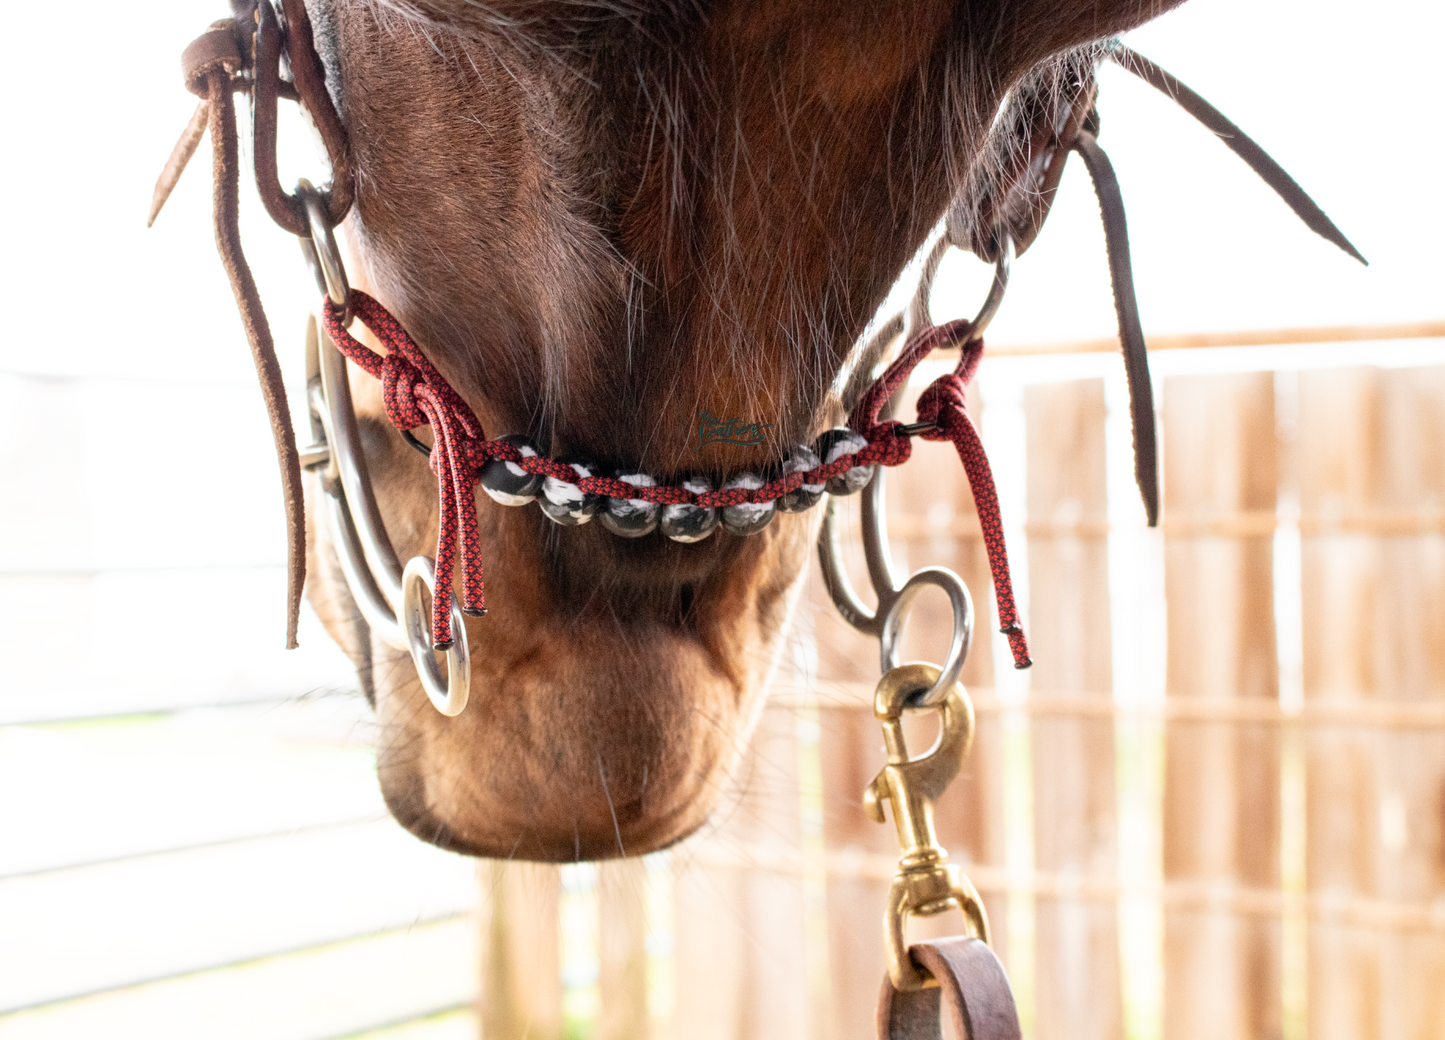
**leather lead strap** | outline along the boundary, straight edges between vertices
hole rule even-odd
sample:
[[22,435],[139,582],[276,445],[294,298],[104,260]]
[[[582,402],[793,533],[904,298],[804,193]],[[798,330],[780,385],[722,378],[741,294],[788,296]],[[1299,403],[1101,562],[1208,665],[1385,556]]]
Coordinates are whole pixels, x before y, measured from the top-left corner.
[[242,250],[239,227],[239,152],[231,73],[218,61],[203,71],[208,95],[209,128],[213,149],[213,174],[214,224],[218,250],[232,287],[255,365],[270,423],[281,473],[288,542],[288,612],[286,648],[297,647],[297,630],[306,563],[306,544],[301,470],[284,383],[273,340],[256,285]]
[[1101,211],[1120,338],[1129,389],[1134,448],[1136,480],[1145,506],[1149,527],[1157,527],[1159,511],[1159,491],[1156,424],[1147,351],[1137,306],[1125,214],[1119,185],[1111,164],[1092,133],[1080,128],[1072,147],[1083,159],[1095,189]]
[[1369,263],[1294,179],[1239,127],[1178,79],[1148,59],[1126,47],[1121,46],[1111,51],[1111,57],[1123,67],[1169,97],[1211,131],[1265,181],[1309,228],[1365,265]]
[[942,1014],[947,1014],[957,1040],[1021,1040],[1021,1030],[1014,1000],[1003,966],[988,945],[975,938],[953,937],[913,944],[909,951],[916,963],[930,973],[939,985],[912,992],[897,991],[885,974],[878,1004],[877,1027],[879,1040],[942,1040]]

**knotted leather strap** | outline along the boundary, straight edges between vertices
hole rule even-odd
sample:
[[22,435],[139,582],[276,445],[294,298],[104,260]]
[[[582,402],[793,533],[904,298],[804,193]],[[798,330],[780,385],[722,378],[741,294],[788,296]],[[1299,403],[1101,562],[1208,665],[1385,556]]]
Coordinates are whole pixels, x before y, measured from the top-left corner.
[[947,1015],[959,1040],[1021,1040],[1021,1031],[1014,999],[1003,966],[988,945],[974,938],[951,937],[912,945],[909,952],[918,966],[929,972],[939,985],[912,992],[895,990],[888,975],[884,975],[876,1019],[879,1040],[942,1040],[942,1015]]

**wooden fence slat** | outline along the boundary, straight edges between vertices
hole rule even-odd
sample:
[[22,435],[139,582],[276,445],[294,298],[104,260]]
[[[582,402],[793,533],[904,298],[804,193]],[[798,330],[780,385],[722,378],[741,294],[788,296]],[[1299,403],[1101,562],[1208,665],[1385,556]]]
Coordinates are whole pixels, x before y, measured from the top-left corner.
[[720,809],[716,826],[695,844],[678,850],[683,862],[675,883],[675,1035],[712,1040],[745,1040],[770,1035],[806,1037],[809,1033],[810,1000],[803,877],[773,870],[767,861],[732,865],[709,863],[703,853],[707,847],[792,851],[800,847],[801,835],[796,715],[790,709],[765,709],[735,781],[738,793]]
[[[828,956],[832,1010],[829,1037],[838,1040],[873,1040],[877,1033],[873,1021],[878,991],[886,966],[883,944],[882,918],[889,886],[887,875],[828,877],[826,888]],[[881,733],[870,709],[854,706],[819,712],[820,732],[819,753],[824,813],[824,841],[829,852],[874,857],[893,866],[899,853],[892,826],[881,826],[864,815],[860,796],[883,762]]]
[[647,864],[641,857],[602,862],[598,867],[597,894],[599,921],[598,934],[600,1015],[594,1036],[598,1040],[646,1040],[649,1029],[647,954]]
[[[1445,367],[1387,372],[1365,369],[1304,373],[1300,377],[1301,486],[1305,697],[1310,706],[1372,700],[1445,703],[1445,536],[1425,531],[1392,536],[1329,529],[1333,516],[1437,508],[1445,498]],[[1445,895],[1445,743],[1435,734],[1337,729],[1312,732],[1306,738],[1307,871],[1313,896],[1429,902]],[[1315,921],[1309,931],[1309,1034],[1312,1040],[1417,1040],[1445,1035],[1445,929],[1393,933],[1336,921]]]
[[[963,675],[980,708],[978,740],[964,772],[938,808],[939,837],[984,891],[1000,951],[1008,949],[1008,895],[1035,901],[1034,1038],[1119,1037],[1123,1032],[1118,914],[1120,895],[1151,900],[1164,911],[1164,1036],[1169,1039],[1278,1037],[1283,1024],[1282,919],[1308,928],[1308,1040],[1434,1040],[1445,1026],[1445,623],[1445,367],[1402,371],[1313,372],[1300,375],[1299,466],[1305,704],[1280,704],[1272,552],[1280,473],[1272,373],[1179,377],[1164,384],[1165,570],[1169,646],[1166,702],[1120,708],[1113,701],[1101,382],[1038,385],[1024,392],[1029,458],[1029,625],[1036,659],[1026,717],[1032,745],[1035,871],[1016,874],[1007,863],[1003,789],[1008,780],[1000,734],[1006,708],[993,690],[988,573],[966,483],[947,445],[918,445],[914,465],[889,476],[898,569],[941,563],[962,574],[977,599],[979,641]],[[871,1040],[877,988],[885,970],[880,920],[897,850],[893,829],[862,814],[861,793],[884,759],[870,696],[878,677],[877,644],[838,620],[814,572],[800,608],[817,648],[817,684],[781,684],[710,833],[675,850],[672,1029],[648,1020],[646,870],[641,860],[600,865],[597,884],[601,1011],[594,1035],[610,1040],[666,1035],[738,1040],[775,1035]],[[483,1035],[490,1040],[562,1038],[557,869],[529,864],[484,864]],[[1164,884],[1131,885],[1117,871],[1115,724],[1128,718],[1159,720],[1165,738]],[[1281,889],[1281,742],[1285,734],[1305,747],[1308,892]],[[902,658],[936,658],[947,637],[945,613],[924,600],[905,637]],[[800,727],[818,725],[824,849],[809,844],[802,814],[816,806],[811,738],[800,744]],[[809,928],[808,892],[826,891],[826,952]],[[957,931],[954,913],[912,923],[913,939]],[[910,747],[925,747],[932,726],[925,716],[908,721]]]
[[[884,761],[881,733],[871,710],[871,692],[880,678],[877,641],[852,629],[838,616],[814,566],[803,607],[811,610],[818,663],[818,678],[825,688],[819,703],[830,705],[825,686],[831,681],[845,681],[869,693],[866,699],[819,713],[819,763],[822,786],[824,844],[828,851],[870,855],[896,860],[898,849],[892,827],[877,825],[862,812],[862,792]],[[873,1040],[878,988],[886,968],[881,921],[889,886],[887,877],[829,877],[826,884],[827,952],[832,1015],[828,1027],[830,1040]],[[841,503],[848,516],[850,570],[870,606],[857,523],[857,498]],[[897,468],[888,474],[889,479],[902,476]]]
[[[909,465],[890,471],[889,528],[902,567],[944,566],[959,574],[971,593],[975,610],[974,644],[960,678],[968,691],[994,687],[991,639],[996,626],[991,591],[991,575],[969,483],[953,446],[947,442],[919,442]],[[974,744],[963,770],[935,808],[939,840],[966,872],[971,864],[1002,871],[1006,865],[1007,849],[1004,802],[1003,722],[995,715],[977,716]],[[938,661],[951,636],[951,616],[939,596],[930,600],[926,595],[915,609],[903,642],[901,658]],[[1006,964],[1009,960],[1007,894],[991,891],[983,896],[993,933],[991,946]],[[947,918],[923,924],[920,937],[936,926],[940,935],[958,932],[958,920],[950,914]],[[966,402],[971,416],[980,423],[982,406],[975,383],[968,388]],[[900,413],[911,416],[923,384],[914,384],[906,395]],[[894,524],[896,517],[921,518],[922,524]]]
[[[1106,703],[1112,700],[1104,419],[1105,401],[1102,379],[1028,387],[1024,396],[1028,457],[1028,520],[1081,524],[1045,539],[1029,538],[1029,633],[1035,664],[1030,675],[1030,700],[1046,700],[1057,690],[1079,690]],[[1116,792],[1114,729],[1111,719],[1033,718],[1031,722],[1036,867],[1080,879],[1114,881],[1117,875]],[[1041,1040],[1114,1040],[1124,1034],[1117,911],[1114,903],[1060,896],[1041,896],[1036,900],[1035,1036]]]
[[478,867],[482,901],[479,918],[483,932],[479,1002],[481,1035],[486,1040],[562,1040],[563,1030],[559,919],[560,871],[556,865],[515,861],[481,860]]
[[[927,564],[950,567],[964,579],[974,599],[977,616],[975,643],[961,677],[967,688],[992,686],[990,577],[967,480],[952,445],[916,442],[910,465],[887,473],[889,514],[908,518],[892,538],[896,567],[902,574]],[[888,889],[887,876],[828,876],[826,905],[832,1017],[827,1035],[838,1040],[872,1040],[874,1009],[886,962],[882,941],[882,916]],[[899,852],[893,826],[873,823],[862,811],[861,792],[884,762],[880,729],[871,712],[871,696],[821,712],[819,755],[823,783],[824,839],[830,854],[871,855],[895,860]],[[1005,860],[1001,735],[998,718],[981,718],[970,760],[937,807],[938,836],[955,862],[1003,868]],[[829,705],[828,682],[842,682],[870,691],[880,678],[877,641],[854,632],[839,619],[815,573],[804,602],[813,614],[822,705]],[[941,599],[923,596],[906,626],[900,658],[939,661],[951,635],[951,615]],[[960,932],[962,919],[951,913],[912,922],[908,933],[914,940]],[[992,890],[984,899],[995,929],[994,946],[1002,958],[1007,956],[1006,894]],[[912,747],[927,748],[931,724],[927,719],[908,719],[905,726]],[[905,392],[898,414],[911,416],[920,386]],[[850,544],[857,579],[863,581],[862,552],[855,538]],[[979,400],[971,388],[968,403],[974,417],[979,416]],[[856,500],[844,504],[856,516]]]
[[[1278,703],[1278,665],[1274,619],[1272,541],[1268,532],[1214,533],[1199,524],[1214,514],[1275,510],[1279,470],[1272,372],[1173,378],[1164,383],[1164,513],[1181,533],[1165,532],[1168,645],[1166,692],[1170,700],[1223,696]],[[1280,748],[1278,731],[1265,725],[1173,719],[1167,723],[1163,842],[1165,882],[1276,889],[1280,881]],[[1165,1035],[1173,1040],[1274,1037],[1282,1030],[1282,932],[1278,919],[1236,917],[1227,906],[1165,907]]]

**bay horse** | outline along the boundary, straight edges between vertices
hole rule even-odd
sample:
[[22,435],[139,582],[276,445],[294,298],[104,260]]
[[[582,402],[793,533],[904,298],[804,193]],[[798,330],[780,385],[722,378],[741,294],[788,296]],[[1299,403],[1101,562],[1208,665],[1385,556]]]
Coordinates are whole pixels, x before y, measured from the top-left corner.
[[[700,473],[715,485],[762,468],[841,421],[861,333],[961,188],[999,160],[988,143],[1025,77],[1170,8],[1174,0],[780,0],[766,5],[723,0],[311,0],[306,4],[327,86],[346,131],[356,200],[340,230],[352,283],[385,304],[490,433],[521,433],[556,457],[675,480]],[[423,840],[473,855],[564,861],[646,853],[677,842],[704,823],[759,714],[817,533],[820,510],[782,515],[755,537],[620,538],[598,525],[558,526],[536,509],[504,509],[478,495],[477,536],[487,560],[488,617],[467,620],[472,706],[454,718],[433,711],[408,658],[369,633],[341,575],[314,479],[307,491],[309,600],[354,663],[381,722],[378,775],[395,817]],[[434,552],[439,508],[433,473],[388,421],[378,383],[352,380],[366,464],[400,558]],[[699,416],[736,418],[749,437],[701,438]],[[234,0],[243,19],[256,0]]]

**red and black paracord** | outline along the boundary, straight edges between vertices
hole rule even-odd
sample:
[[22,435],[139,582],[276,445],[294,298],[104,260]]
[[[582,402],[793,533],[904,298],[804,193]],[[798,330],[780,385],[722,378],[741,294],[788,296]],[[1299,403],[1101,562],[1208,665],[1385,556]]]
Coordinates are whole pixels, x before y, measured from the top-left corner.
[[488,440],[474,413],[423,353],[398,320],[370,295],[352,288],[349,301],[352,311],[388,349],[386,356],[376,353],[353,337],[342,324],[342,310],[324,298],[322,324],[340,352],[381,382],[387,418],[404,433],[428,425],[435,436],[429,464],[437,478],[440,509],[432,615],[433,644],[440,651],[453,645],[450,608],[454,569],[461,570],[461,608],[467,615],[480,616],[486,613],[474,488],[488,459],[507,460],[525,471],[571,483],[587,494],[649,501],[665,505],[692,504],[707,508],[770,502],[807,484],[818,485],[858,465],[897,466],[911,457],[911,432],[896,420],[877,421],[883,407],[923,358],[942,345],[960,345],[962,354],[958,367],[932,383],[918,399],[918,419],[932,426],[917,432],[927,440],[950,440],[958,452],[970,482],[992,572],[1001,631],[1007,636],[1017,668],[1031,665],[1013,594],[997,494],[984,447],[964,405],[964,389],[975,375],[983,351],[982,339],[971,339],[972,325],[964,320],[928,328],[914,337],[868,390],[850,415],[850,427],[869,441],[866,447],[809,471],[786,474],[753,489],[737,487],[698,493],[674,486],[639,487],[608,476],[581,477],[571,465],[541,456],[523,456],[516,446],[501,440]]

